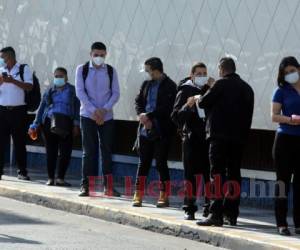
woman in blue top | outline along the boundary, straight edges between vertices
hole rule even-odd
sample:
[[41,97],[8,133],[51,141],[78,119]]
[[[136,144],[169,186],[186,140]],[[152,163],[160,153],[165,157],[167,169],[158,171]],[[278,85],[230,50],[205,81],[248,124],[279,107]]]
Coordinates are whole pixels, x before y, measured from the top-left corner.
[[[59,67],[54,72],[53,86],[45,92],[33,123],[30,127],[32,129],[36,129],[40,127],[42,131],[43,138],[45,142],[47,158],[48,181],[47,181],[46,185],[55,185],[55,173],[58,155],[59,154],[58,173],[56,183],[57,186],[70,186],[70,184],[64,181],[65,175],[70,162],[73,140],[73,136],[79,135],[79,109],[80,105],[75,93],[75,87],[68,82],[67,70],[65,68]],[[55,134],[51,128],[51,119],[53,119],[54,114],[60,114],[70,119],[69,131],[66,136],[62,136]]]
[[299,75],[300,71],[300,66],[297,60],[293,57],[287,57],[282,59],[279,67],[278,80],[278,87],[274,93],[272,101],[272,121],[280,124],[279,125],[276,135],[273,148],[273,157],[276,170],[277,180],[275,191],[275,212],[277,225],[279,234],[287,236],[291,234],[288,228],[287,218],[288,206],[288,197],[291,179],[293,174],[293,216],[296,234],[300,234],[300,157],[299,159],[300,150],[300,79]]

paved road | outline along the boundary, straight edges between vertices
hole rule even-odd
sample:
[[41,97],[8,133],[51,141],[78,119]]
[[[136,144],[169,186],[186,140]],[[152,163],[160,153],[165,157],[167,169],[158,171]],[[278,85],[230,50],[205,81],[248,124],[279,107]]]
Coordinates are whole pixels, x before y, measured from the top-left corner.
[[0,197],[0,250],[11,249],[91,249],[103,250],[107,249],[120,250],[134,250],[141,249],[145,250],[162,249],[182,250],[184,249],[191,250],[195,249],[199,250],[203,249],[207,250],[220,249],[212,246],[180,238],[172,237],[134,228],[87,217],[50,209],[5,198]]

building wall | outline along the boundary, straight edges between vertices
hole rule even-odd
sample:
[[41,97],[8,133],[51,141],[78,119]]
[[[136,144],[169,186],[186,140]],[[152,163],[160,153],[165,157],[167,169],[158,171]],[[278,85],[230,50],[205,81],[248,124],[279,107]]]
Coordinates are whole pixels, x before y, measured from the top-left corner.
[[121,99],[115,109],[116,118],[122,120],[135,120],[133,100],[141,84],[143,77],[140,71],[145,59],[152,56],[159,56],[164,60],[166,73],[177,81],[186,76],[194,62],[203,61],[208,65],[210,75],[217,78],[217,62],[222,56],[231,55],[236,59],[239,73],[255,89],[256,101],[253,128],[260,129],[274,129],[269,117],[270,98],[274,89],[278,65],[283,56],[292,55],[299,56],[300,43],[299,0],[159,0],[49,0],[45,1],[37,0],[0,0],[0,46],[12,45],[16,48],[20,61],[29,63],[37,73],[45,89],[51,81],[51,72],[57,66],[64,66],[68,69],[71,81],[73,84],[76,66],[89,60],[89,48],[92,42],[98,40],[107,44],[109,51],[107,61],[118,69],[122,95]]

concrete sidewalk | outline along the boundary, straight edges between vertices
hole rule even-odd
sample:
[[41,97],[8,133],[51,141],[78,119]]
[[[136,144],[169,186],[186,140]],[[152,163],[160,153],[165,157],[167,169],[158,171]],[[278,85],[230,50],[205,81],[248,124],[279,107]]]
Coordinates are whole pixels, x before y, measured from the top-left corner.
[[[217,227],[199,227],[193,222],[183,220],[183,211],[177,208],[159,209],[150,203],[144,203],[144,207],[140,208],[135,208],[131,206],[131,197],[112,198],[106,197],[90,197],[82,198],[78,197],[78,181],[73,181],[73,188],[52,187],[44,186],[45,179],[40,176],[34,176],[32,182],[19,181],[15,177],[7,176],[3,176],[0,182],[0,195],[22,201],[33,203],[52,208],[89,216],[132,226],[161,233],[208,243],[217,246],[230,249],[249,249],[253,250],[258,249],[300,249],[300,237],[294,235],[291,237],[284,237],[277,235],[275,227],[273,211],[242,208],[240,218],[236,227],[225,226],[221,228]],[[200,213],[196,217],[201,218]]]

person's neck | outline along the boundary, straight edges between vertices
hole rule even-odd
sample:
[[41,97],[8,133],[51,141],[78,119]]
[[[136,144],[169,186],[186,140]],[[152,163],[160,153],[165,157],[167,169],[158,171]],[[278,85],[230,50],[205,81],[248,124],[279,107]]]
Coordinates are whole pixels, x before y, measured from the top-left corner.
[[296,88],[299,92],[300,90],[300,79],[298,82],[294,84],[294,88]]
[[7,69],[10,71],[15,65],[17,62],[15,61],[11,62],[13,63],[8,63],[7,65]]

